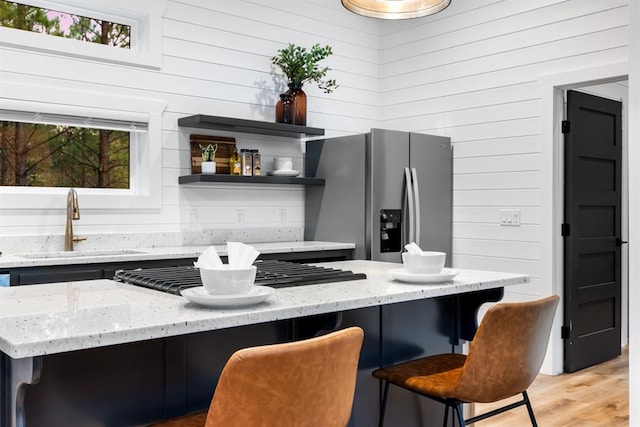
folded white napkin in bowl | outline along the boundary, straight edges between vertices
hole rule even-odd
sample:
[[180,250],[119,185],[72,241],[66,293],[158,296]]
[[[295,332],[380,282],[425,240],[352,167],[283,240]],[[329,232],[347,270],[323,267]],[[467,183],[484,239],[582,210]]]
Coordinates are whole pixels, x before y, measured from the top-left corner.
[[240,242],[227,242],[228,254],[228,263],[230,267],[236,269],[249,268],[261,253],[251,246]]
[[198,258],[196,262],[194,262],[194,266],[198,268],[207,269],[223,269],[223,264],[214,246],[211,246],[204,251]]
[[410,244],[405,245],[405,249],[411,254],[422,254],[423,252],[419,246],[414,242],[408,243]]
[[228,265],[223,264],[214,246],[207,248],[198,258],[194,263],[194,266],[201,269],[213,270],[220,269],[246,269],[252,266],[254,262],[261,253],[251,246],[238,242],[227,242]]

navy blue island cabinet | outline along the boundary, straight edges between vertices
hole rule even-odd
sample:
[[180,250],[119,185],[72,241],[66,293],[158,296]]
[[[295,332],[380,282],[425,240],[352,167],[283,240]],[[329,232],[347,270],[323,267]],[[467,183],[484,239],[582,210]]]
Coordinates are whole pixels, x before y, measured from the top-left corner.
[[[475,330],[477,309],[482,303],[502,299],[503,287],[454,295],[423,299],[229,328],[39,356],[33,359],[38,378],[30,384],[21,384],[18,394],[23,393],[22,413],[17,415],[18,427],[107,427],[142,426],[156,421],[207,408],[223,365],[233,352],[244,347],[303,339],[337,329],[356,325],[364,329],[365,337],[360,360],[353,411],[349,426],[369,427],[377,424],[381,390],[379,382],[371,377],[371,372],[379,367],[430,354],[461,351],[460,339],[471,339]],[[426,399],[393,387],[389,397],[386,420],[389,426],[417,427],[440,426],[444,409]],[[10,380],[15,360],[2,353],[2,426],[16,426]]]

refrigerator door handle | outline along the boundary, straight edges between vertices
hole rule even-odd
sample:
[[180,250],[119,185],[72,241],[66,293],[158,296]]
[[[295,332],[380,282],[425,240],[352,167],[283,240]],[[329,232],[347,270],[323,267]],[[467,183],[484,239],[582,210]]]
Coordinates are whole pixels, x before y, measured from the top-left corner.
[[410,243],[415,241],[414,226],[415,222],[414,213],[414,198],[413,187],[410,170],[407,166],[405,169],[405,174],[407,197],[408,201],[409,221],[409,227],[408,241],[405,243]]
[[411,168],[414,195],[415,209],[415,243],[420,247],[421,223],[420,201],[419,192],[419,185],[417,177],[417,173],[416,168]]

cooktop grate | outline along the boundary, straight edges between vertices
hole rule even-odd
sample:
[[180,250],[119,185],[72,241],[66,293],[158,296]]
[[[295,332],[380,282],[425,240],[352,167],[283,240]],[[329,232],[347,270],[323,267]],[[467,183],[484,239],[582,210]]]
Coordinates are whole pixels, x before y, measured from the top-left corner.
[[[255,285],[268,286],[276,288],[365,279],[366,275],[362,273],[354,273],[350,271],[275,260],[259,260],[253,264],[257,266]],[[180,267],[172,267],[126,270],[116,271],[114,280],[138,286],[145,287],[169,293],[179,295],[181,290],[202,285],[198,268],[190,266],[182,266]]]

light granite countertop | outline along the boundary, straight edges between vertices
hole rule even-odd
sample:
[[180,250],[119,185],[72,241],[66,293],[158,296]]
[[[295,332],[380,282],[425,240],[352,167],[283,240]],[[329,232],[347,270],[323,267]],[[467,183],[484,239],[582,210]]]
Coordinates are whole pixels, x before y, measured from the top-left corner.
[[317,264],[366,274],[368,279],[278,289],[265,301],[250,307],[227,309],[206,308],[189,302],[186,298],[109,280],[84,281],[0,288],[0,350],[13,358],[23,358],[226,328],[324,313],[416,300],[525,283],[529,281],[528,275],[471,270],[459,270],[459,274],[451,281],[437,284],[405,284],[391,279],[387,270],[402,267],[399,264],[358,260]]
[[[137,261],[188,258],[196,258],[210,246],[204,245],[202,246],[175,246],[143,248],[91,250],[68,252],[61,251],[43,252],[5,253],[0,256],[0,268],[11,268],[79,264]],[[324,251],[331,250],[354,249],[356,244],[350,243],[327,242],[317,241],[291,241],[285,242],[247,243],[264,254]],[[227,244],[215,245],[217,252],[221,255],[227,255]]]

